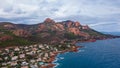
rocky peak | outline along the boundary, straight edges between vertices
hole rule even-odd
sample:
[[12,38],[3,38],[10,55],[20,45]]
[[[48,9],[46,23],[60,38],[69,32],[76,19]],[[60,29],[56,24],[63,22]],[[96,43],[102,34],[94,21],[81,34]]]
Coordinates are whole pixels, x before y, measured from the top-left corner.
[[88,25],[84,25],[83,24],[82,29],[89,29],[89,26]]
[[63,21],[64,25],[69,28],[70,27],[72,27],[73,23],[73,21],[69,20],[65,21]]
[[76,27],[80,26],[80,22],[76,21],[75,24]]
[[65,21],[63,21],[63,24],[69,28],[72,27],[77,27],[81,26],[80,22],[76,21],[76,22],[69,20]]
[[46,18],[44,22],[45,23],[55,23],[55,21],[50,18]]

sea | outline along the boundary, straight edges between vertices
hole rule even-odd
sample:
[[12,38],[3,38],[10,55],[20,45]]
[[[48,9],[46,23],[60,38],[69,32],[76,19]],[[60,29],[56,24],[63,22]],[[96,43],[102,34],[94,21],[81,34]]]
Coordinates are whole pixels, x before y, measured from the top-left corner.
[[59,54],[56,58],[56,60],[52,63],[56,64],[55,68],[120,68],[120,38],[115,38],[115,39],[99,40],[98,40],[95,42],[78,43],[75,44],[78,46],[85,46],[81,48],[80,48],[78,52],[68,52],[61,54]]

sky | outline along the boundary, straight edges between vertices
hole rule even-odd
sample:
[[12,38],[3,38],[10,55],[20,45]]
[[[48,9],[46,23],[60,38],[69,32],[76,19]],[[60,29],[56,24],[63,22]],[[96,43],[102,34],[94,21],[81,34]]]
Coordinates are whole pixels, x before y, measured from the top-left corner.
[[39,23],[43,21],[44,21],[44,19],[49,17],[50,18],[54,19],[56,21],[62,21],[69,20],[78,21],[82,24],[87,24],[92,28],[99,31],[110,32],[120,32],[120,0],[0,0],[0,20],[1,22],[4,21],[16,23],[33,24]]

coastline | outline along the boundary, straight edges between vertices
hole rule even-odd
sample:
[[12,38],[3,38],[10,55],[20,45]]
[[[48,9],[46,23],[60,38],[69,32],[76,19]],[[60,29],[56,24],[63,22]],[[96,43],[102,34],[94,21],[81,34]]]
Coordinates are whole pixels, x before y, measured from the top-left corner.
[[[120,41],[119,43],[120,38],[116,38],[114,39],[98,40],[95,42],[81,43],[77,43],[78,47],[80,45],[86,46],[80,49],[79,50],[79,51],[84,50],[84,52],[76,53],[76,52],[74,53],[70,52],[66,54],[62,54],[56,57],[58,58],[63,57],[66,59],[62,60],[57,59],[59,60],[55,63],[59,63],[60,64],[56,67],[54,68],[75,68],[73,67],[78,68],[94,68],[94,67],[98,68],[96,67],[100,68],[98,67],[102,68],[100,67],[107,68],[111,68],[109,67],[115,68],[113,67],[119,68],[120,65],[116,63],[120,62],[119,57],[119,53],[120,55],[119,51],[120,45],[119,47]],[[116,59],[116,58],[119,60],[117,62]],[[105,56],[105,58],[103,57],[100,56]],[[112,60],[113,61],[108,61],[108,60]],[[113,56],[117,56],[115,57],[113,57]],[[115,54],[117,53],[118,55]],[[111,56],[112,56],[111,58],[110,56]],[[113,62],[114,60],[115,62]],[[108,63],[106,63],[107,61]],[[107,66],[105,65],[107,64]],[[113,43],[115,44],[112,44]],[[100,63],[102,64],[99,64]]]
[[[56,59],[57,55],[62,54],[60,53],[73,52],[77,52],[79,47],[80,48],[83,46],[77,46],[70,44],[66,44],[66,46],[62,45],[58,45],[57,48],[55,45],[39,44],[34,44],[36,45],[24,46],[16,46],[12,47],[12,46],[4,48],[3,47],[0,51],[0,57],[1,55],[0,60],[1,64],[0,62],[0,67],[4,67],[9,66],[16,67],[16,66],[19,61],[23,63],[27,63],[26,64],[25,66],[23,64],[22,67],[23,67],[27,66],[29,68],[28,65],[28,64],[32,65],[31,64],[32,61],[35,65],[36,63],[39,64],[39,62],[45,63],[40,65],[38,67],[40,66],[40,68],[55,68],[53,67],[57,65],[53,63]],[[40,56],[39,58],[40,53],[41,54],[45,55],[44,56]],[[2,57],[3,56],[5,55],[7,56],[6,57]],[[9,57],[12,59],[6,58],[7,57]],[[31,60],[30,58],[31,55]],[[25,61],[28,60],[27,62]],[[8,62],[9,60],[9,64]],[[16,64],[13,64],[14,63]],[[21,64],[20,65],[21,67]]]
[[[95,39],[91,39],[83,41],[73,41],[72,45],[73,44],[77,47],[74,51],[73,49],[72,52],[78,52],[78,48],[84,47],[82,46],[76,46],[75,43],[79,42],[83,43],[84,42],[96,42],[98,40],[104,40],[111,39],[120,38],[120,37],[114,37],[112,38],[107,38]],[[56,65],[52,67],[54,68],[58,66],[60,64],[55,62],[58,60],[57,55],[56,58],[53,62],[53,64],[54,64]],[[64,51],[66,52],[63,51],[62,53],[71,52],[71,50],[69,51]],[[60,53],[61,54],[60,52],[58,55],[58,57]]]
[[[57,61],[57,56],[62,53],[71,52],[78,52],[78,48],[82,48],[84,46],[76,46],[75,43],[79,42],[95,42],[97,40],[107,40],[105,39],[89,39],[91,40],[79,41],[74,41],[76,40],[73,41],[74,43],[71,43],[69,47],[70,48],[66,48],[62,50],[53,51],[53,55],[48,57],[50,58],[49,59],[44,61],[49,63],[46,64],[48,65],[43,65],[39,67],[43,68],[54,68],[58,65],[60,64],[54,62]],[[15,49],[19,47],[15,46],[14,47],[10,47],[4,48],[7,49],[11,48]],[[106,38],[109,39],[114,39],[112,38]],[[34,46],[32,45],[30,45],[33,46],[34,48],[35,44]],[[50,47],[49,44],[48,47]],[[65,46],[68,47],[68,45]],[[23,45],[22,47],[24,48]],[[43,45],[43,44],[42,43],[42,45]],[[29,46],[28,45],[28,47],[29,47]],[[45,47],[46,47],[46,46],[45,45]],[[3,49],[3,50],[4,50],[4,49]]]
[[[51,63],[55,65],[51,68],[54,68],[58,66],[60,64],[55,62],[61,58],[63,57],[60,57],[59,59],[56,57],[63,53],[70,52],[78,52],[78,49],[84,47],[82,46],[75,46],[77,47],[70,50],[61,52],[58,53],[58,55],[57,53],[55,59],[52,61],[53,62]],[[49,68],[49,67],[48,66],[48,68]]]

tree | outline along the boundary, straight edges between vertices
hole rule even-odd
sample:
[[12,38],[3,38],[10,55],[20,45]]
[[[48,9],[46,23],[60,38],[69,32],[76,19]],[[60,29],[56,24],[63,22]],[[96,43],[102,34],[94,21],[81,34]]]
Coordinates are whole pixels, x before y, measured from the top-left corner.
[[67,33],[66,34],[65,32],[64,37],[68,39],[74,39],[78,37],[73,33],[69,32]]

